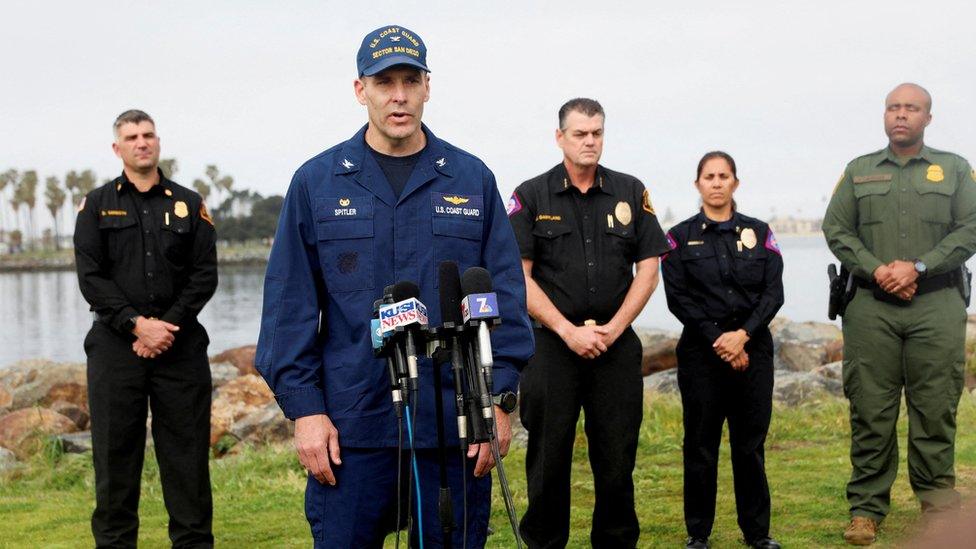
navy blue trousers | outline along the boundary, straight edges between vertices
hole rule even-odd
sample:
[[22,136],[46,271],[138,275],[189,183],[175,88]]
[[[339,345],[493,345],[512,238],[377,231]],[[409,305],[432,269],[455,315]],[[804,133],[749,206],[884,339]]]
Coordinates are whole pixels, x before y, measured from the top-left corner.
[[[323,485],[309,475],[306,490],[306,513],[316,548],[342,549],[349,548],[382,548],[385,537],[395,531],[397,520],[397,450],[393,448],[366,449],[341,448],[342,465],[333,468],[337,481],[335,486]],[[439,478],[439,463],[436,449],[417,450],[421,497],[420,505],[425,548],[443,547],[443,535],[438,513]],[[491,488],[490,474],[478,479],[473,476],[474,460],[465,459],[464,472],[467,489],[467,548],[479,548],[485,546],[490,510]],[[461,456],[459,448],[449,448],[447,452],[448,480],[451,491],[456,528],[452,535],[453,547],[463,547],[464,502]],[[418,547],[416,486],[407,484],[409,461],[409,452],[405,450],[402,454],[400,496],[401,528],[406,529],[407,498],[409,497],[413,522],[410,545]]]

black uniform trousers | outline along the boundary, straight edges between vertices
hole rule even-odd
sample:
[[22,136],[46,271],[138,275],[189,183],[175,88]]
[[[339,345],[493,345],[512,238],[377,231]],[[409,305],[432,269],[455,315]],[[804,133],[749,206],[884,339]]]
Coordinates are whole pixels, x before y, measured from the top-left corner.
[[715,513],[718,457],[724,421],[728,419],[731,456],[739,527],[747,541],[768,536],[770,519],[770,498],[764,463],[764,445],[771,417],[773,380],[773,344],[768,328],[756,332],[745,346],[751,362],[745,372],[736,372],[713,351],[711,342],[702,337],[697,330],[685,328],[677,346],[678,378],[683,407],[684,439],[684,509],[688,536],[706,538],[711,534]]
[[588,441],[589,458],[594,478],[595,496],[591,535],[592,546],[596,548],[634,548],[640,535],[634,505],[633,472],[642,413],[641,342],[632,329],[628,328],[606,352],[595,359],[582,358],[569,349],[557,334],[539,327],[535,331],[536,353],[522,372],[520,383],[521,398],[520,415],[529,435],[526,462],[529,506],[520,524],[520,531],[529,548],[565,547],[569,539],[570,482],[576,427],[581,407],[585,412],[585,431]]
[[169,534],[173,547],[212,547],[212,505],[208,458],[212,383],[206,351],[209,341],[205,329],[195,321],[185,323],[177,334],[173,347],[154,359],[139,358],[131,349],[131,340],[100,321],[96,321],[85,339],[96,492],[96,507],[92,517],[92,529],[97,547],[136,547],[140,485],[146,442],[147,404],[152,413],[152,432],[165,504],[169,517]]

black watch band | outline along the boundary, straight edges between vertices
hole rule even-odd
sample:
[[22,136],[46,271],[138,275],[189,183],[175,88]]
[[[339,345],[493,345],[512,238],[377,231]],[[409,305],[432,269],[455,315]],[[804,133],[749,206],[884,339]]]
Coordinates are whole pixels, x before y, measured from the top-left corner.
[[492,395],[492,402],[506,413],[511,413],[516,409],[517,403],[517,395],[512,392],[504,392],[497,395]]
[[124,321],[122,325],[124,330],[130,332],[135,329],[136,325],[136,321],[139,315],[135,315],[128,318]]

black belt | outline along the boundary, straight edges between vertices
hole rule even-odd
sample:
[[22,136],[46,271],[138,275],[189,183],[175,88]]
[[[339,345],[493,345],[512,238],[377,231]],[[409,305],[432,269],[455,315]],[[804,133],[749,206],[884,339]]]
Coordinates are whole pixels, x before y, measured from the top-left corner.
[[[956,282],[956,271],[937,275],[920,279],[916,281],[917,285],[916,296],[936,291],[955,286]],[[858,287],[866,289],[883,291],[875,281],[871,280],[865,280],[856,276],[854,279]]]
[[[595,324],[596,325],[601,325],[606,323],[604,321],[603,323],[593,320],[589,320],[582,322],[573,322],[574,326],[581,327],[587,325]],[[549,329],[536,319],[532,319],[532,325],[534,328],[538,328]]]

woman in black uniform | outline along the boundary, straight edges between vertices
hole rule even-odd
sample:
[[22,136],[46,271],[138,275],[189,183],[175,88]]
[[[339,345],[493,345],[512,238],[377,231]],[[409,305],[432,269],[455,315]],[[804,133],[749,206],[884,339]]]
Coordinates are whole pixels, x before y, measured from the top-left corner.
[[769,536],[770,500],[764,465],[764,444],[770,421],[773,381],[773,343],[767,326],[783,303],[782,257],[768,224],[737,212],[733,195],[739,183],[733,158],[725,152],[708,152],[698,164],[696,184],[703,206],[698,214],[672,228],[667,235],[671,251],[663,256],[662,267],[668,306],[684,327],[677,349],[679,385],[683,403],[684,439],[684,508],[689,548],[707,548],[714,519],[718,454],[724,420],[728,419],[738,519],[746,543],[755,548],[773,549],[781,546]]

